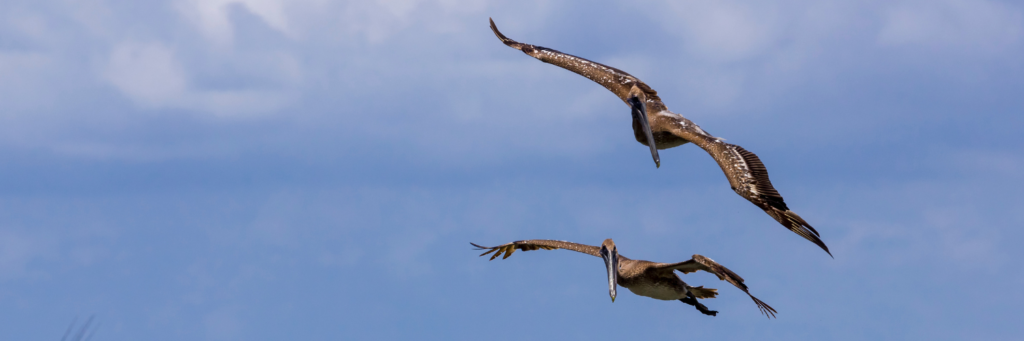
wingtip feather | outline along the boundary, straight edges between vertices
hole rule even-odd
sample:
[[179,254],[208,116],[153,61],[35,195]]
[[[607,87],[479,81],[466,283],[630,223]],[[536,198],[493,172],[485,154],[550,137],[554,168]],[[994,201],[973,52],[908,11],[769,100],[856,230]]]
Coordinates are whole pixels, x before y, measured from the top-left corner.
[[772,318],[776,318],[777,311],[773,308],[762,301],[751,295],[749,295],[758,307],[762,314],[763,314],[770,319]]
[[769,208],[765,211],[786,228],[818,246],[828,254],[832,258],[834,258],[826,244],[821,240],[819,235],[816,230],[812,227],[797,214],[789,210],[784,211],[773,208]]
[[492,18],[489,18],[490,26],[494,34],[498,37],[500,41],[506,45],[518,50],[522,50],[522,44],[515,41],[503,35],[498,29]]

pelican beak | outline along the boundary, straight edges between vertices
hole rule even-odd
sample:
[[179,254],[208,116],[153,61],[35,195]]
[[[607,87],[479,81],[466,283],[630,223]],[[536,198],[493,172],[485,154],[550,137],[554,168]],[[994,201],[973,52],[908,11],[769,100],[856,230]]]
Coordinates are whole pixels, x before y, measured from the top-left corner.
[[612,302],[614,303],[617,294],[616,289],[617,289],[618,269],[618,261],[619,261],[617,252],[614,248],[610,250],[607,247],[603,246],[600,252],[605,262],[608,275],[609,292]]
[[631,105],[633,118],[641,123],[642,128],[647,138],[647,143],[650,148],[652,157],[656,164],[656,168],[660,168],[660,159],[647,116],[646,110],[646,106],[642,103],[638,97],[634,96],[628,99],[627,102]]

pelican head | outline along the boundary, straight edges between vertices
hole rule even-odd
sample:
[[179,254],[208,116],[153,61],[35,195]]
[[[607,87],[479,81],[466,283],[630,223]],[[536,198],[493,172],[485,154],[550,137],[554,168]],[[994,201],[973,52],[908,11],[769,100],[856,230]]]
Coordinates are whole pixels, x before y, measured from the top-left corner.
[[616,290],[617,286],[618,272],[618,255],[616,247],[612,239],[606,239],[602,244],[600,251],[600,254],[605,262],[608,275],[609,293],[613,303],[617,294]]

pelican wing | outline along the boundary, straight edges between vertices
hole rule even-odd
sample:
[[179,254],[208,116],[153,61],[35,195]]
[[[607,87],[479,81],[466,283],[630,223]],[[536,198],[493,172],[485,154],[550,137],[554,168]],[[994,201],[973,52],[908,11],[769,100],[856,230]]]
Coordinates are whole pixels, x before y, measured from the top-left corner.
[[[504,36],[497,28],[492,19],[490,26],[495,35],[506,45],[521,51],[544,62],[558,66],[583,76],[607,88],[637,112],[640,108],[635,101],[642,103],[651,123],[650,127],[658,127],[686,141],[695,143],[709,153],[721,167],[734,191],[763,210],[786,228],[814,243],[831,255],[826,245],[820,239],[818,232],[798,215],[789,210],[780,194],[776,191],[769,180],[766,168],[757,156],[739,146],[726,143],[719,138],[713,137],[684,117],[670,112],[658,96],[656,91],[635,77],[619,69],[541,46],[520,43]],[[660,162],[656,149],[668,148],[679,144],[663,144],[659,142],[657,147],[652,147],[652,156],[659,167]],[[651,137],[644,139],[638,133],[636,141],[649,146]]]
[[831,256],[829,249],[820,238],[818,232],[797,214],[789,209],[783,198],[771,183],[766,168],[757,155],[737,145],[726,143],[721,138],[713,137],[691,121],[680,115],[669,112],[661,112],[651,118],[657,120],[658,126],[667,128],[670,133],[698,145],[712,156],[726,176],[733,190],[739,195],[760,208],[786,228],[817,245]]
[[762,301],[750,294],[747,286],[739,275],[711,259],[695,253],[691,260],[677,263],[661,263],[652,268],[670,270],[677,270],[685,274],[698,271],[699,270],[708,272],[717,276],[720,280],[724,280],[732,284],[746,293],[755,303],[764,315],[770,317],[775,317],[777,311]]
[[585,77],[601,85],[615,94],[626,103],[630,96],[630,91],[634,85],[644,92],[647,112],[656,112],[667,109],[658,96],[656,91],[635,77],[619,69],[555,50],[535,45],[520,43],[504,36],[497,28],[492,18],[489,24],[495,35],[506,45],[521,51],[544,62],[558,66]]
[[474,243],[469,243],[479,250],[488,250],[479,256],[483,256],[494,252],[490,259],[491,261],[500,255],[504,254],[503,259],[508,258],[515,250],[530,251],[543,249],[544,250],[565,249],[600,257],[600,248],[595,246],[587,245],[564,241],[550,240],[522,240],[492,247],[487,247],[478,245]]

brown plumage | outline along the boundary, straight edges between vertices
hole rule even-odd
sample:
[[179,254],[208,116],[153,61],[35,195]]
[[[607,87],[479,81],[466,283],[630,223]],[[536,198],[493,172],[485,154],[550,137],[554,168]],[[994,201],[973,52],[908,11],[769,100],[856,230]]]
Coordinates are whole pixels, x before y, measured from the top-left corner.
[[616,246],[611,239],[606,239],[601,247],[556,240],[523,240],[492,247],[486,247],[471,243],[480,250],[488,250],[479,256],[493,253],[491,260],[503,255],[502,259],[507,258],[518,249],[523,251],[565,249],[604,258],[609,268],[610,294],[614,303],[615,295],[615,284],[626,288],[638,295],[664,300],[678,300],[694,306],[704,314],[713,316],[718,313],[709,309],[695,299],[713,298],[718,294],[717,289],[689,286],[673,272],[679,271],[685,274],[701,270],[714,274],[721,280],[727,281],[743,291],[753,300],[762,313],[769,317],[775,317],[776,310],[750,294],[742,277],[707,257],[694,254],[691,260],[675,263],[659,263],[642,260],[633,260],[618,254]]
[[661,166],[657,150],[671,148],[688,143],[693,143],[708,152],[718,164],[727,178],[732,189],[738,194],[760,208],[786,228],[817,245],[831,256],[830,252],[815,229],[794,212],[788,208],[782,197],[770,182],[766,168],[757,156],[739,146],[727,143],[720,138],[712,136],[688,119],[669,110],[651,87],[624,71],[544,47],[517,42],[504,36],[490,20],[490,26],[496,36],[506,45],[521,51],[544,62],[558,66],[583,76],[610,90],[632,108],[634,134],[637,141],[649,147],[657,166]]

